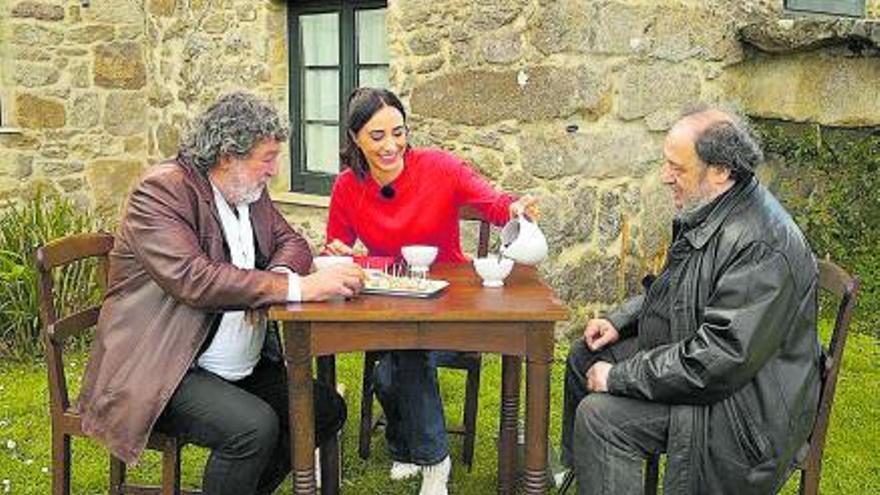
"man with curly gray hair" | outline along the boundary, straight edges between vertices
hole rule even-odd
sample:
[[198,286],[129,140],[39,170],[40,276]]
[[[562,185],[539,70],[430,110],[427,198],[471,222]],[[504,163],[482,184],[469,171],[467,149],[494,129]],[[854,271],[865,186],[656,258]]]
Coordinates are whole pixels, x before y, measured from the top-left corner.
[[[278,155],[288,133],[274,108],[250,94],[234,93],[223,96],[198,118],[174,159],[151,168],[130,195],[110,259],[109,282],[79,400],[85,432],[108,446],[113,455],[131,464],[140,457],[152,429],[174,434],[212,451],[203,474],[203,492],[213,494],[271,494],[290,470],[287,383],[276,330],[268,326],[259,308],[289,301],[320,301],[336,296],[352,296],[362,287],[363,273],[355,264],[340,265],[310,274],[312,259],[308,243],[285,221],[268,196],[266,183],[278,173]],[[345,421],[345,402],[334,390],[314,382],[316,444],[336,434]]]

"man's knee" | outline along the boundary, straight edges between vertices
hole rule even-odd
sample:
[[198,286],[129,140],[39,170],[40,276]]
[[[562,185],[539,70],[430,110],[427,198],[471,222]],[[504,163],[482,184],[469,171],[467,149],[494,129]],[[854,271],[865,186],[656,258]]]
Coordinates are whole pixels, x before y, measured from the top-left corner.
[[608,433],[618,430],[617,420],[621,417],[620,403],[615,396],[603,393],[594,393],[587,396],[581,401],[576,410],[575,433],[575,438],[600,440],[606,438]]
[[280,427],[278,415],[268,404],[262,404],[254,409],[245,417],[238,417],[236,423],[230,430],[229,435],[222,449],[228,453],[244,457],[270,455],[274,450],[280,436]]

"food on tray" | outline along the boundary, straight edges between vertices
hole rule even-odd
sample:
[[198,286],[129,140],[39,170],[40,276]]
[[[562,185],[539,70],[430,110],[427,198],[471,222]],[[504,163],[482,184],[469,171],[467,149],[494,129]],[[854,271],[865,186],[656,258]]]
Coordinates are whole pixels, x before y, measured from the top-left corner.
[[381,289],[403,291],[424,291],[432,288],[432,280],[419,277],[395,276],[376,270],[367,270],[368,275],[365,284],[366,289]]

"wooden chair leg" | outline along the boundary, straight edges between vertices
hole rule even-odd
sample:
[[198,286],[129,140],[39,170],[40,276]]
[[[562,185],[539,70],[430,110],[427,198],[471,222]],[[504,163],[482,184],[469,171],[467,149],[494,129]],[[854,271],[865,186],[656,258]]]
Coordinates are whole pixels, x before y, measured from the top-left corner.
[[472,469],[477,425],[477,419],[480,379],[481,367],[479,362],[467,372],[465,402],[463,422],[464,430],[463,453],[463,461],[468,467],[469,473]]
[[110,457],[110,471],[109,476],[110,486],[109,495],[124,495],[124,487],[126,476],[126,464],[111,454]]
[[370,456],[371,438],[373,426],[373,398],[374,394],[373,383],[373,377],[375,369],[376,359],[377,354],[370,352],[366,352],[364,356],[364,364],[362,390],[361,405],[361,411],[359,433],[359,456],[365,460]]
[[655,454],[648,457],[646,461],[644,483],[644,495],[656,495],[659,481],[659,468],[660,456]]
[[181,475],[180,471],[181,447],[176,441],[173,445],[163,449],[162,458],[162,466],[161,491],[162,495],[180,495],[180,481]]
[[820,473],[821,465],[812,468],[808,467],[801,471],[801,477],[799,489],[799,495],[818,495],[819,491]]
[[60,432],[53,431],[52,436],[52,451],[53,461],[52,484],[52,491],[53,495],[70,495],[71,483],[71,451],[70,436]]
[[[341,475],[339,434],[332,436],[319,446],[320,450],[320,470],[321,484],[320,491],[322,495],[338,495]],[[317,362],[317,379],[333,390],[337,390],[335,355],[318,357]]]

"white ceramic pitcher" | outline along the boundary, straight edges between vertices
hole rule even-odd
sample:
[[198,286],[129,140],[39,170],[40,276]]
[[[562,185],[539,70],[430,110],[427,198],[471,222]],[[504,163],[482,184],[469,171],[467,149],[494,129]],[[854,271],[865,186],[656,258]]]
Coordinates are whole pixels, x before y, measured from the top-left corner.
[[522,214],[506,223],[501,232],[502,247],[500,251],[501,255],[522,264],[533,265],[542,261],[547,257],[548,249],[546,238],[538,226]]

